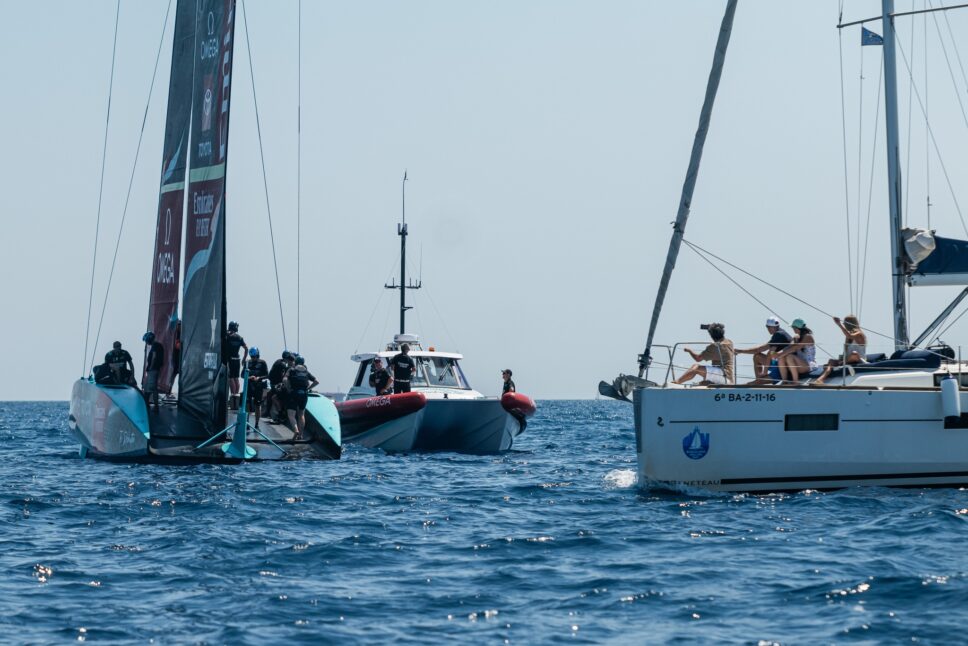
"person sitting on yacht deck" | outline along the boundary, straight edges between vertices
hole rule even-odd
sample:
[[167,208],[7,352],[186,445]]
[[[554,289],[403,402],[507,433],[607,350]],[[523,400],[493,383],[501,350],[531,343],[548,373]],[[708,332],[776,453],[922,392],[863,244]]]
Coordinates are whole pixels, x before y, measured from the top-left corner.
[[808,328],[803,319],[797,318],[790,324],[795,331],[794,342],[778,353],[776,357],[780,372],[781,382],[790,382],[795,383],[799,381],[801,375],[807,374],[818,368],[816,361],[816,348],[812,330]]
[[258,428],[261,417],[265,386],[269,373],[268,367],[266,362],[260,358],[260,352],[258,347],[254,347],[249,350],[250,358],[248,362],[248,402],[249,410],[255,413],[255,427]]
[[702,378],[701,384],[734,384],[734,374],[733,370],[734,358],[734,349],[732,341],[725,338],[725,329],[722,323],[713,323],[706,325],[702,325],[701,329],[706,329],[713,342],[706,347],[701,353],[697,353],[689,348],[684,348],[684,352],[690,354],[696,362],[709,361],[711,365],[705,365],[695,364],[678,378],[675,383],[682,384],[697,376]]
[[390,359],[389,364],[393,369],[393,390],[394,394],[407,392],[411,391],[410,381],[416,370],[416,364],[413,358],[409,357],[409,345],[405,343],[401,345],[401,352]]
[[755,379],[748,384],[758,384],[771,383],[776,380],[770,378],[770,369],[777,353],[792,343],[792,336],[781,328],[779,318],[772,316],[766,320],[766,327],[771,336],[768,342],[756,347],[744,349],[735,349],[736,354],[752,354]]
[[828,362],[823,373],[814,383],[823,384],[834,368],[845,364],[850,365],[866,362],[866,348],[867,342],[866,335],[860,327],[858,318],[852,314],[844,317],[843,321],[838,317],[833,317],[834,321],[840,328],[845,337],[845,350],[843,355],[837,359],[832,358]]
[[378,356],[373,358],[371,373],[369,377],[369,385],[375,389],[375,394],[379,396],[391,394],[392,390],[391,386],[393,382],[393,379],[387,370],[383,366],[381,358]]
[[516,392],[516,388],[514,383],[512,379],[511,380],[512,374],[511,368],[502,370],[503,388],[502,395],[511,392]]
[[126,385],[137,385],[132,383],[134,372],[133,360],[131,356],[127,351],[123,349],[120,341],[116,341],[112,343],[114,348],[105,355],[105,363],[109,366],[117,384]]
[[153,401],[156,413],[158,411],[159,401],[158,383],[160,372],[164,364],[164,346],[157,340],[153,332],[149,331],[142,336],[146,345],[144,367],[144,374],[142,382],[143,391],[149,411]]
[[305,359],[298,354],[295,358],[295,365],[286,373],[285,380],[289,392],[288,413],[289,419],[295,431],[293,439],[297,440],[302,439],[305,426],[305,410],[308,400],[309,391],[319,383],[305,365]]

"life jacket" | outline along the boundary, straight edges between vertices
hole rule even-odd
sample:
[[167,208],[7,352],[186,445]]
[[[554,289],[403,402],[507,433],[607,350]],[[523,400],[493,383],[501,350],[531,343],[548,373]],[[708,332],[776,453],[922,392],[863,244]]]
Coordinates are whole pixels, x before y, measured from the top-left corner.
[[290,388],[294,392],[303,392],[307,390],[310,382],[308,370],[305,366],[299,365],[288,372],[288,377]]

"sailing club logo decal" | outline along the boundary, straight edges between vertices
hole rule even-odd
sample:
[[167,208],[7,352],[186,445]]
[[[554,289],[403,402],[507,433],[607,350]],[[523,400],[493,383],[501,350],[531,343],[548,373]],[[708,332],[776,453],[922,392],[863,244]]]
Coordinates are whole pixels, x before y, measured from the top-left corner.
[[699,427],[695,426],[692,432],[685,436],[682,440],[683,450],[686,456],[694,460],[698,460],[702,458],[707,454],[709,447],[709,433],[701,433]]

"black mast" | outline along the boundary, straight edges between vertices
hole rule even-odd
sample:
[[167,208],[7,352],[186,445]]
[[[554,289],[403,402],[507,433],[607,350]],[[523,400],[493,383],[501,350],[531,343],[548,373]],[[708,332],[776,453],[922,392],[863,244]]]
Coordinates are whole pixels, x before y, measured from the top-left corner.
[[402,221],[398,226],[398,234],[401,240],[401,267],[400,276],[401,280],[399,285],[392,282],[384,287],[388,289],[400,289],[400,334],[405,334],[405,317],[406,311],[413,308],[406,305],[405,293],[407,289],[420,289],[422,285],[420,279],[415,283],[411,280],[408,285],[406,278],[406,248],[407,226],[405,220],[405,189],[407,178],[406,169],[402,181]]

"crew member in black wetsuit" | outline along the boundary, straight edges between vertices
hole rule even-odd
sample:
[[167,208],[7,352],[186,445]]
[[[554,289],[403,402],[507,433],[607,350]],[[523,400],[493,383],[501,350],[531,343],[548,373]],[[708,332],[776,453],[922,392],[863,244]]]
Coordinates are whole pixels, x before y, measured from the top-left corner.
[[164,363],[164,346],[156,340],[154,332],[148,331],[142,336],[145,343],[144,375],[142,381],[142,388],[149,411],[153,402],[156,413],[158,411],[159,403],[158,383],[160,372]]
[[378,356],[373,359],[371,371],[369,378],[369,385],[375,389],[376,395],[380,396],[390,394],[392,391],[391,387],[393,380],[388,371],[383,367],[381,358]]
[[[268,374],[269,384],[269,389],[266,399],[266,415],[270,417],[277,423],[282,423],[285,417],[286,399],[283,387],[283,381],[287,371],[294,365],[294,355],[287,350],[283,350],[281,358],[274,362]],[[273,410],[274,406],[278,410]]]
[[244,340],[238,332],[239,324],[234,321],[229,322],[223,346],[225,355],[223,359],[228,365],[229,375],[229,384],[231,396],[230,401],[230,407],[238,410],[240,386],[241,358],[238,351],[242,348],[244,353],[248,353],[248,348]]
[[120,341],[113,342],[113,349],[105,354],[105,362],[109,367],[117,384],[126,385],[137,385],[133,381],[134,369],[132,357],[127,351],[123,349]]
[[416,370],[416,364],[413,358],[409,357],[409,345],[404,343],[401,347],[401,352],[390,359],[389,364],[393,371],[393,394],[411,392],[411,379]]
[[257,347],[253,347],[249,351],[250,358],[248,362],[248,408],[255,413],[255,427],[258,428],[261,417],[263,398],[265,390],[266,379],[268,378],[269,372],[266,362],[260,358],[260,352]]
[[511,392],[516,392],[516,388],[514,383],[512,379],[511,380],[512,374],[511,368],[502,370],[503,388],[502,395]]
[[289,393],[289,401],[287,405],[289,419],[295,430],[293,440],[302,439],[305,422],[305,410],[308,400],[309,391],[318,384],[318,380],[310,373],[305,365],[305,359],[297,354],[295,358],[295,365],[286,374],[285,380]]

